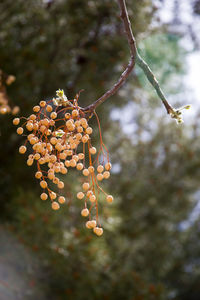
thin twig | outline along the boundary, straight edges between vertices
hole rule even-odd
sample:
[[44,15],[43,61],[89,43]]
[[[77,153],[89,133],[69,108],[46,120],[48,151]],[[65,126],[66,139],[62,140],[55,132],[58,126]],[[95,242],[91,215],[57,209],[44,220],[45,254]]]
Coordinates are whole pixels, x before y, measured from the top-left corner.
[[137,51],[136,62],[141,69],[142,69],[146,76],[149,81],[156,91],[159,97],[162,101],[166,109],[168,114],[172,113],[173,112],[173,108],[171,106],[168,102],[157,80],[149,66],[141,57]]
[[114,95],[123,84],[126,80],[132,71],[135,65],[136,62],[141,69],[142,69],[150,83],[151,83],[165,107],[167,111],[168,114],[172,113],[173,109],[168,102],[161,89],[158,82],[150,68],[146,62],[139,55],[137,50],[135,38],[134,38],[126,6],[125,0],[118,0],[118,2],[120,10],[120,16],[122,19],[124,25],[125,31],[129,45],[130,49],[131,57],[128,65],[125,70],[121,75],[118,81],[114,84],[115,85],[93,103],[82,109],[87,112],[91,113],[101,104],[107,99],[111,96]]
[[130,49],[131,55],[131,57],[128,65],[124,72],[121,75],[119,79],[115,85],[103,95],[92,104],[84,108],[84,110],[89,111],[93,111],[108,98],[116,93],[117,91],[123,84],[126,80],[129,75],[132,71],[134,67],[136,59],[136,50],[135,39],[133,35],[129,18],[126,7],[125,1],[123,0],[118,0],[119,5],[121,13],[121,17],[124,24],[124,26],[126,33]]

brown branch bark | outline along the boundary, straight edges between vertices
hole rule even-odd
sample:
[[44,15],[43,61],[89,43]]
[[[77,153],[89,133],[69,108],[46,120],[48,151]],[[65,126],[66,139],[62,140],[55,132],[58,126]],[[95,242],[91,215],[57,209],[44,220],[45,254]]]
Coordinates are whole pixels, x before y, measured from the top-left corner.
[[154,88],[166,109],[167,113],[171,114],[176,112],[174,110],[168,102],[157,80],[152,71],[146,62],[142,59],[138,53],[135,39],[133,35],[131,26],[126,6],[125,0],[118,0],[118,4],[120,9],[120,15],[122,19],[130,50],[131,57],[128,65],[124,72],[121,75],[118,81],[114,84],[115,85],[93,103],[86,107],[81,110],[88,112],[89,117],[93,111],[108,98],[116,93],[126,80],[133,69],[136,62],[144,72],[147,78],[151,84]]
[[121,16],[124,26],[130,49],[131,57],[127,67],[123,73],[121,75],[118,81],[114,84],[115,85],[93,103],[82,109],[85,111],[91,112],[93,111],[101,104],[107,99],[111,96],[114,95],[123,84],[125,82],[129,75],[132,71],[135,65],[136,57],[137,52],[135,39],[133,35],[129,18],[126,6],[125,0],[118,0],[119,7],[121,12],[120,16]]

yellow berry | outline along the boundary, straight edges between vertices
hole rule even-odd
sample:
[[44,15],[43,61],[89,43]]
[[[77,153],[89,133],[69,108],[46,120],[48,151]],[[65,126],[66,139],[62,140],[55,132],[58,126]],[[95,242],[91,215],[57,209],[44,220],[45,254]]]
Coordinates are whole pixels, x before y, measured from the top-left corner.
[[68,148],[63,151],[66,155],[67,156],[71,156],[73,153],[73,151],[68,149],[70,149],[70,146],[68,145],[66,145],[66,148]]
[[82,138],[82,134],[81,133],[77,133],[76,136],[77,141],[79,142],[81,139]]
[[54,176],[53,182],[54,184],[58,184],[59,182],[59,178],[55,177]]
[[84,159],[85,156],[84,153],[79,153],[78,156],[80,160]]
[[50,125],[49,124],[49,120],[46,118],[42,120],[42,124],[46,126]]
[[73,154],[72,159],[74,159],[77,163],[79,159],[78,155],[74,155]]
[[56,193],[52,192],[51,191],[49,195],[51,199],[51,200],[55,200],[57,196]]
[[110,172],[109,171],[105,171],[103,174],[103,176],[106,180],[107,179],[110,177]]
[[38,129],[42,132],[46,131],[46,127],[47,126],[44,125],[40,126],[40,129]]
[[60,171],[62,174],[67,174],[68,170],[66,169],[68,168],[62,167],[61,166]]
[[51,105],[47,105],[46,109],[48,113],[49,112],[52,112],[52,106]]
[[73,109],[72,114],[73,117],[77,117],[79,115],[78,110],[74,110]]
[[55,125],[55,121],[51,119],[50,121],[49,119],[49,124],[50,126],[54,126]]
[[89,198],[92,194],[93,196],[93,193],[90,189],[88,192],[87,190],[86,196]]
[[42,173],[43,172],[39,171],[35,173],[35,176],[38,180],[39,179],[42,177]]
[[40,154],[38,153],[37,152],[34,156],[35,161],[36,160],[39,160],[40,158]]
[[13,75],[8,75],[8,77],[6,79],[6,84],[9,85],[13,83],[15,81],[16,77]]
[[89,166],[88,169],[89,172],[92,173],[94,172],[94,167],[93,166]]
[[103,174],[99,173],[100,174],[96,174],[98,175],[96,176],[98,181],[102,181],[104,177],[103,178]]
[[31,145],[33,145],[37,143],[37,139],[33,137],[33,139],[32,137],[29,141]]
[[59,143],[57,143],[55,147],[55,149],[59,151],[59,152],[62,151],[62,145]]
[[46,134],[48,136],[52,134],[50,133],[52,133],[50,129],[47,129]]
[[88,176],[90,174],[88,169],[84,169],[82,172],[84,176]]
[[9,107],[3,107],[5,106],[2,107],[1,105],[0,110],[1,115],[2,114],[6,114],[10,109]]
[[22,127],[18,127],[17,130],[17,134],[22,135],[24,130],[23,129]]
[[54,169],[55,173],[59,173],[60,171],[60,166],[56,166],[58,165],[54,166]]
[[91,220],[90,223],[91,228],[97,227],[96,226],[96,220]]
[[40,106],[34,106],[33,109],[34,112],[39,112],[40,110]]
[[91,133],[92,135],[93,129],[91,127],[87,127],[89,128],[86,128],[86,133],[90,135]]
[[49,172],[48,174],[48,178],[51,180],[53,180],[55,176],[53,172]]
[[34,134],[32,133],[27,136],[27,137],[30,142],[30,139],[34,137]]
[[112,203],[113,201],[113,196],[112,195],[108,195],[106,198],[106,199],[108,203]]
[[46,101],[40,101],[40,105],[41,107],[45,107],[46,103]]
[[24,154],[25,153],[27,149],[26,146],[20,146],[19,151],[19,153]]
[[81,124],[82,125],[87,123],[87,120],[85,118],[81,118],[80,120]]
[[20,123],[20,119],[18,118],[14,118],[13,120],[13,124],[16,125],[18,125]]
[[53,203],[52,201],[52,209],[54,210],[58,210],[60,207],[59,202],[58,204],[55,200]]
[[96,148],[95,147],[91,147],[93,148],[89,148],[91,149],[89,150],[91,154],[94,154],[92,155],[96,154]]
[[80,120],[82,127],[87,128],[88,126],[87,120],[84,118],[83,118]]
[[105,168],[108,172],[112,167],[111,162],[110,164],[109,162],[105,164]]
[[61,189],[65,188],[64,187],[64,184],[61,180],[58,184],[58,188]]
[[34,120],[32,121],[36,120],[36,115],[35,114],[31,114],[29,117],[29,120]]
[[48,196],[46,193],[42,193],[40,196],[41,199],[43,200],[47,200]]
[[33,159],[28,159],[27,161],[27,165],[30,166],[32,166],[33,162]]
[[88,126],[88,125],[89,124],[85,123],[81,125],[83,126],[82,127],[86,129]]
[[46,187],[47,189],[47,182],[43,180],[40,182],[40,186],[45,189]]
[[65,166],[68,167],[70,167],[70,161],[68,160],[65,161]]
[[75,167],[76,166],[76,162],[75,159],[71,159],[70,161],[70,165],[71,167]]
[[83,183],[82,187],[84,191],[87,191],[89,188],[89,183],[85,182],[86,183]]
[[14,115],[18,114],[20,110],[19,106],[15,106],[12,110],[12,114]]
[[91,229],[92,228],[91,225],[91,221],[87,221],[85,225],[86,225],[86,228]]
[[93,231],[97,236],[101,236],[103,233],[103,229],[98,227],[94,227],[93,230]]
[[72,125],[67,127],[69,131],[74,131],[75,129],[75,125],[74,124]]
[[45,164],[45,162],[46,162],[44,157],[43,157],[39,159],[39,164],[42,164],[40,165]]
[[95,195],[91,195],[89,198],[89,199],[93,204],[96,200],[96,196]]
[[82,209],[81,214],[83,217],[87,217],[89,215],[89,211],[86,207],[85,209]]
[[78,163],[76,167],[78,171],[79,170],[82,170],[83,168],[83,164],[82,163]]
[[87,142],[89,138],[88,134],[84,135],[82,138],[82,142],[85,143]]
[[78,127],[81,125],[80,121],[78,120],[75,121],[75,126]]
[[53,145],[55,145],[58,141],[56,137],[52,137],[50,140],[50,143]]
[[26,127],[28,131],[32,131],[33,129],[33,123],[29,122],[26,124]]
[[50,143],[46,143],[48,144],[46,145],[47,147],[47,149],[50,153],[53,149],[53,148],[51,144]]
[[56,119],[57,115],[57,113],[56,112],[52,112],[50,115],[51,119]]
[[75,149],[77,147],[76,143],[72,143],[71,145],[71,149]]
[[66,113],[65,116],[66,119],[69,119],[71,115],[69,114],[71,113]]
[[94,220],[90,221],[88,221],[86,222],[86,226],[88,229],[92,229],[92,228],[96,227],[96,221]]
[[78,126],[77,128],[77,132],[80,133],[84,132],[83,131],[83,130],[82,126]]
[[36,124],[33,124],[33,130],[37,131],[39,127],[38,123],[34,123]]
[[104,167],[101,165],[100,164],[97,168],[97,172],[102,173],[104,171]]
[[72,119],[71,119],[67,121],[66,120],[66,125],[68,129],[70,128],[74,125]]
[[82,192],[78,192],[77,194],[77,198],[81,200],[82,199],[84,198],[84,193]]
[[61,160],[65,160],[67,156],[67,154],[63,152],[61,153],[60,154],[60,158]]
[[57,157],[55,155],[51,155],[50,157],[50,161],[53,163],[55,163],[57,161]]
[[65,203],[66,200],[65,197],[61,196],[58,198],[58,202],[61,204]]

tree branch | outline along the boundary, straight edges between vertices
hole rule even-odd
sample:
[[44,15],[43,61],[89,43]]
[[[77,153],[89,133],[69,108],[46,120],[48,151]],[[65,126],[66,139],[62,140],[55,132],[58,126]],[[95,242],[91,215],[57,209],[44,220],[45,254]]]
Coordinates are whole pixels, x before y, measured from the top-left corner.
[[92,104],[84,108],[85,111],[93,111],[108,98],[116,93],[117,91],[123,84],[126,80],[129,75],[132,71],[134,67],[136,59],[136,48],[135,39],[133,35],[129,18],[126,7],[125,0],[118,0],[119,8],[120,6],[121,15],[120,15],[124,24],[124,26],[126,33],[130,49],[131,54],[131,58],[127,67],[123,73],[121,75],[119,79],[115,85],[98,99]]
[[137,51],[136,62],[141,69],[142,69],[146,76],[149,81],[156,91],[159,97],[163,103],[166,109],[168,114],[172,113],[173,112],[173,108],[171,106],[168,102],[157,80],[152,71],[148,65],[141,57]]
[[149,81],[156,91],[159,97],[164,105],[166,109],[168,114],[174,113],[174,109],[171,107],[166,98],[160,87],[158,82],[150,68],[146,62],[139,55],[137,50],[135,38],[134,38],[129,18],[126,6],[125,0],[118,0],[118,4],[120,9],[120,16],[122,19],[124,26],[130,50],[131,57],[128,65],[124,72],[121,75],[119,79],[110,90],[109,90],[93,103],[83,109],[83,110],[88,112],[92,112],[101,104],[107,99],[111,96],[114,95],[123,84],[125,82],[129,75],[132,71],[135,65],[136,62],[141,69],[142,69],[146,76]]

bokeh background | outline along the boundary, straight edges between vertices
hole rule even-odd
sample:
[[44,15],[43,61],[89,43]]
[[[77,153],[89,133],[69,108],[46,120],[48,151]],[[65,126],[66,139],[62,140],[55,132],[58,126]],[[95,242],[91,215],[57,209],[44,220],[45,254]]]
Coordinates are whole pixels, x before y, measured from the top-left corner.
[[[11,114],[0,115],[0,248],[0,300],[65,300],[113,300],[167,300],[200,300],[200,131],[199,127],[200,59],[200,0],[127,0],[127,6],[140,53],[151,66],[171,104],[176,107],[192,103],[192,110],[184,114],[184,124],[179,126],[170,118],[142,72],[137,66],[122,89],[98,108],[97,112],[101,121],[104,141],[108,148],[113,166],[111,177],[103,187],[116,198],[113,204],[100,203],[100,212],[105,234],[100,239],[87,231],[80,213],[81,205],[75,197],[81,183],[76,171],[71,171],[65,178],[67,202],[59,211],[52,211],[49,204],[40,200],[40,188],[34,176],[34,167],[27,167],[25,158],[18,153],[18,148],[23,142],[23,138],[16,135]],[[103,0],[45,0],[0,0],[0,68],[6,73],[16,75],[16,81],[6,89],[12,105],[19,105],[21,109],[20,115],[28,116],[34,106],[41,100],[55,96],[55,91],[61,87],[70,99],[81,89],[85,89],[80,98],[80,105],[85,106],[93,102],[114,84],[129,60],[129,49],[120,18],[117,1]],[[95,146],[99,145],[96,121],[91,119],[91,124],[95,130],[93,135]]]

